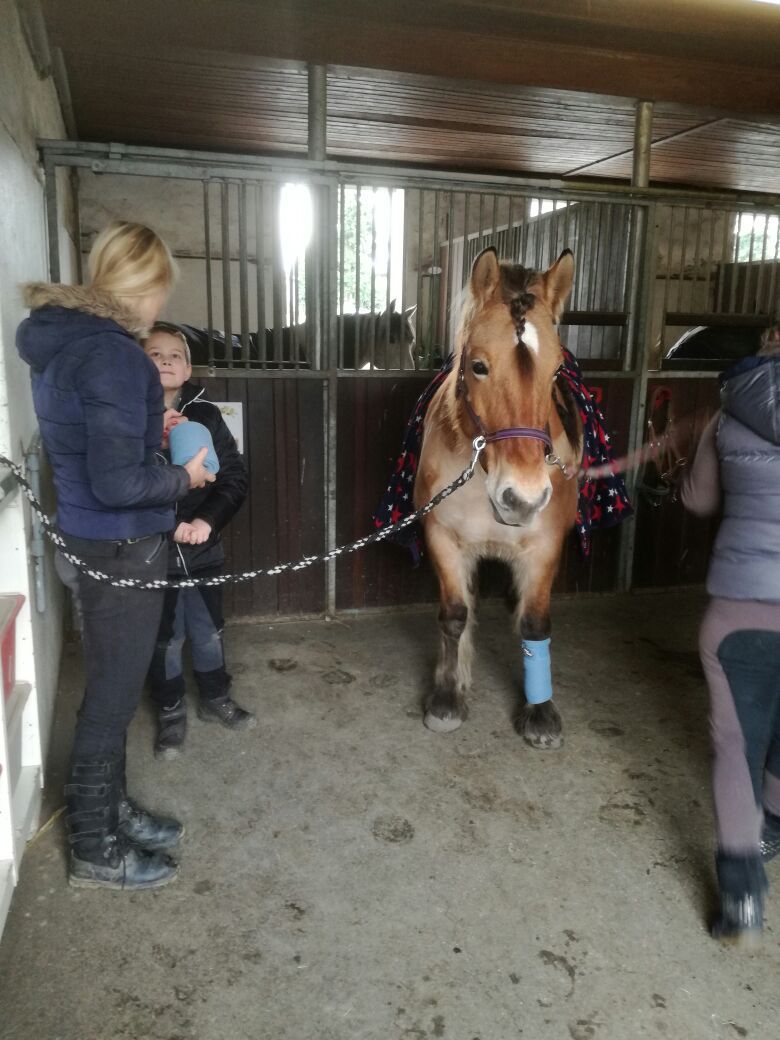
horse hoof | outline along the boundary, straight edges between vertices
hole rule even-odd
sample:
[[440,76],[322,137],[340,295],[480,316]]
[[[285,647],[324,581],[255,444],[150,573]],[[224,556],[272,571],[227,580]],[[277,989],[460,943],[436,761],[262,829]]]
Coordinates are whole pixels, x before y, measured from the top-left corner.
[[524,705],[515,721],[515,727],[518,733],[533,747],[539,750],[552,750],[560,748],[563,742],[562,721],[560,714],[551,700],[541,704],[535,705],[528,704]]
[[447,733],[455,731],[462,725],[463,719],[457,715],[447,714],[442,717],[436,715],[430,712],[426,712],[424,719],[424,724],[429,730],[439,733]]

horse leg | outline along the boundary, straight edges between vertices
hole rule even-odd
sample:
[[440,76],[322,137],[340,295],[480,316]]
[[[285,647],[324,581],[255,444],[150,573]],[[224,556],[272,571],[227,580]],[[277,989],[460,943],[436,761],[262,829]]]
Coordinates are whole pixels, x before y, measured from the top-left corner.
[[554,559],[534,559],[529,556],[523,562],[522,576],[515,567],[516,580],[520,579],[520,598],[515,616],[516,625],[522,640],[525,702],[520,708],[514,720],[515,729],[532,746],[538,749],[558,749],[563,742],[562,719],[552,698],[549,651],[551,631],[550,606],[550,594],[558,557],[557,553]]
[[468,712],[465,697],[471,682],[472,629],[474,612],[469,569],[464,563],[463,554],[454,541],[436,525],[429,523],[426,533],[426,543],[438,576],[440,591],[439,625],[440,629],[440,648],[433,689],[424,700],[424,724],[434,732],[450,732],[460,727]]

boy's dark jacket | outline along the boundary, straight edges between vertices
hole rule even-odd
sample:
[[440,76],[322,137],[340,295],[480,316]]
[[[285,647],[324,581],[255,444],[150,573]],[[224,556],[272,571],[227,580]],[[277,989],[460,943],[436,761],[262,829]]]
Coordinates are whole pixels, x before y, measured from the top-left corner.
[[159,373],[136,339],[143,331],[138,320],[113,297],[82,286],[36,283],[25,287],[25,302],[32,312],[17,330],[17,350],[31,368],[35,410],[57,490],[57,522],[64,533],[87,539],[120,540],[171,531],[174,521],[173,503],[189,490],[189,475],[183,467],[161,465],[158,455],[162,435],[164,403]]
[[208,541],[196,546],[171,542],[169,557],[169,574],[179,576],[218,567],[224,563],[224,552],[220,532],[236,513],[246,497],[248,482],[247,472],[233,436],[226,425],[218,407],[205,399],[205,391],[186,381],[181,388],[181,398],[178,409],[188,420],[198,422],[207,427],[212,437],[220,466],[216,481],[199,489],[194,489],[178,502],[176,509],[176,524],[202,518],[212,526],[212,534]]

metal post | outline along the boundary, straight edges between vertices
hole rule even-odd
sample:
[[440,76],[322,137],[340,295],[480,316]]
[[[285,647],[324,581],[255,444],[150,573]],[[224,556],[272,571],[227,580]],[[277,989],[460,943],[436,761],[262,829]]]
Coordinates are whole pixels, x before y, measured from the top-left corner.
[[61,276],[59,246],[59,223],[56,166],[46,157],[44,165],[46,211],[49,263],[49,277],[52,282],[59,282]]
[[[305,275],[307,356],[312,368],[329,368],[329,378],[323,385],[323,429],[325,453],[325,539],[328,549],[335,547],[336,529],[336,444],[337,422],[337,363],[330,335],[326,337],[327,351],[323,351],[323,330],[325,311],[323,306],[325,266],[323,256],[331,243],[331,236],[326,233],[327,221],[333,214],[333,195],[329,188],[313,184],[310,189],[312,202],[312,237],[307,250]],[[308,159],[324,163],[327,153],[327,73],[325,65],[308,65]],[[336,604],[336,563],[331,560],[325,570],[325,607],[327,616],[334,616]],[[328,263],[328,294],[332,291]]]
[[[649,229],[648,208],[644,206],[634,206],[629,255],[630,272],[629,295],[629,310],[624,370],[633,372],[633,386],[628,451],[632,452],[642,443],[645,418],[650,338],[652,280],[654,260],[649,251]],[[637,101],[636,108],[632,187],[643,188],[649,187],[652,132],[653,102]],[[624,525],[621,531],[618,567],[618,589],[627,591],[632,584],[636,535],[636,521]],[[635,501],[638,472],[633,471],[627,475],[627,484],[630,497]]]

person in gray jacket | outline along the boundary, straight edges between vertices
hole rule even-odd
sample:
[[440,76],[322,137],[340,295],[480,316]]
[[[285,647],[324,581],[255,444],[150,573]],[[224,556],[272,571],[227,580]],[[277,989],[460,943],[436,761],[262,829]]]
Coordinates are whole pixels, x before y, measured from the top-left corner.
[[681,487],[682,502],[691,512],[701,516],[714,515],[722,508],[722,517],[708,570],[707,587],[711,599],[700,630],[700,655],[710,691],[714,800],[717,834],[716,864],[721,906],[711,929],[714,938],[751,946],[761,937],[767,881],[764,864],[780,852],[780,343],[770,329],[757,356],[741,360],[723,375],[720,408],[703,432],[696,455]]

